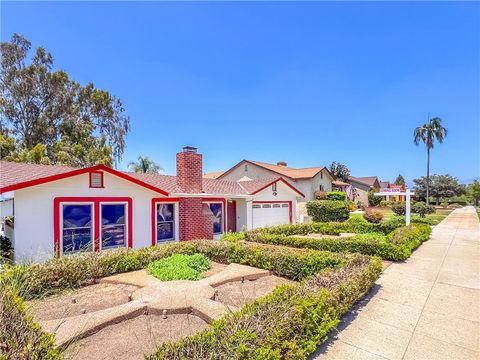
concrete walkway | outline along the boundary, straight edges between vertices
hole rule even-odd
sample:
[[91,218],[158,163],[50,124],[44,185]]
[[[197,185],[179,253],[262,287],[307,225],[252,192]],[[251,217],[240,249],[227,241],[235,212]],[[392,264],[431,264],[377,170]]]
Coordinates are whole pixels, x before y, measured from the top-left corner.
[[368,296],[350,312],[338,327],[338,332],[325,344],[318,349],[313,358],[321,360],[332,359],[425,359],[444,360],[480,359],[480,229],[478,217],[473,206],[454,210],[447,218],[434,228],[431,239],[424,243],[405,263],[395,263],[386,269]]

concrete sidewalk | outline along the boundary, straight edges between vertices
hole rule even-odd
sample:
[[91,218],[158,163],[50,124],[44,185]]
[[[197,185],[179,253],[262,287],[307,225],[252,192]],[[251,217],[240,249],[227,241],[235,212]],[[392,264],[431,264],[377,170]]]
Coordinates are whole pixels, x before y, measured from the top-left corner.
[[337,328],[337,333],[314,354],[313,359],[425,359],[444,360],[480,359],[480,225],[474,207],[465,207],[454,211],[447,218],[434,228],[431,239],[418,248],[406,262],[393,264],[385,270],[368,296],[349,313]]

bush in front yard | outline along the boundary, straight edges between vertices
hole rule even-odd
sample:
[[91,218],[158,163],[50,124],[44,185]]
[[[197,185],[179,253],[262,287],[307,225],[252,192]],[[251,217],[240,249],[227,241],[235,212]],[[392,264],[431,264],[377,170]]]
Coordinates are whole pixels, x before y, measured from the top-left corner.
[[349,217],[349,207],[347,201],[325,200],[315,200],[307,203],[307,209],[308,215],[312,217],[314,222],[327,222],[332,221],[341,222],[347,220]]
[[332,191],[326,193],[326,199],[328,200],[332,200],[345,201],[346,199],[346,193],[342,191]]
[[367,208],[364,213],[363,216],[364,219],[371,223],[380,223],[380,222],[383,218],[383,213],[377,210],[371,208]]
[[201,254],[188,255],[182,254],[176,254],[165,258],[154,261],[148,265],[147,269],[150,274],[162,281],[181,280],[198,280],[202,278],[201,273],[207,271],[210,267],[210,260],[205,255]]
[[435,207],[430,205],[428,207],[425,203],[421,202],[417,202],[413,204],[412,208],[412,212],[421,215],[419,216],[423,218],[428,214],[436,213],[435,212]]
[[391,207],[392,211],[397,215],[405,215],[406,213],[406,206],[404,202],[397,202],[399,203],[394,203]]

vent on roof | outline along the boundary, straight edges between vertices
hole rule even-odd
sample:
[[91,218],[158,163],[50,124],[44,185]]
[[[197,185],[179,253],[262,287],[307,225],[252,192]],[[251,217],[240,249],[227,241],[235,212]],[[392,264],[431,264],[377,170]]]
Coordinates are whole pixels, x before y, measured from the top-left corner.
[[197,153],[197,148],[195,147],[190,146],[187,146],[183,147],[183,152],[196,153]]
[[102,188],[104,187],[103,178],[103,172],[90,172],[89,175],[89,184],[90,188]]
[[287,163],[283,161],[279,161],[281,162],[277,162],[278,167],[279,166],[283,166],[286,167],[287,165]]

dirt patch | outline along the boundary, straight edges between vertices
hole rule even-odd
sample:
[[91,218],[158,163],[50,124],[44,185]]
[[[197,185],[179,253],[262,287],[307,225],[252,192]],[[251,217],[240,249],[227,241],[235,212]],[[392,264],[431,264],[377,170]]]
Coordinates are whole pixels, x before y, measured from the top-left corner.
[[120,359],[124,360],[143,359],[144,354],[153,354],[157,346],[164,342],[171,340],[174,341],[179,339],[184,336],[193,334],[207,328],[208,324],[196,316],[190,315],[169,315],[167,319],[162,319],[162,316],[152,315],[142,315],[135,318],[124,321],[118,324],[109,326],[90,336],[80,340],[69,346],[64,353],[66,359],[91,360],[103,359],[106,360]]
[[52,296],[48,298],[33,301],[28,303],[33,315],[37,321],[41,321],[65,318],[82,314],[83,309],[88,313],[100,310],[123,304],[128,302],[128,296],[139,287],[126,284],[118,284],[100,283],[91,285],[62,294]]
[[228,265],[211,261],[211,265],[210,269],[205,272],[202,273],[203,278],[209,277],[215,274],[219,273],[225,269]]
[[219,286],[215,288],[217,291],[217,295],[215,300],[224,303],[224,304],[239,307],[271,292],[276,286],[284,284],[291,284],[295,282],[281,277],[271,275],[262,277],[256,280],[250,281],[246,280],[242,283],[241,281],[230,282]]

